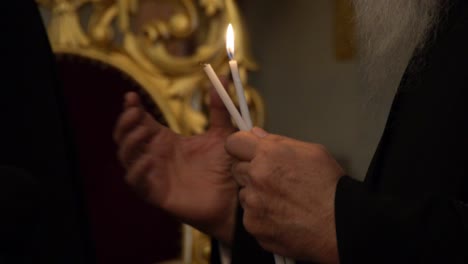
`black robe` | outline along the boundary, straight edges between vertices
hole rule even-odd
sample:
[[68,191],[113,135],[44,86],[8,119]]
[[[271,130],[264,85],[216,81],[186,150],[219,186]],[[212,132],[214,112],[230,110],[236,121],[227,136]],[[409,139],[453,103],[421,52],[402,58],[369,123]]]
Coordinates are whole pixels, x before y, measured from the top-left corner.
[[93,263],[93,255],[89,238],[75,162],[73,146],[66,119],[61,91],[55,72],[55,63],[39,13],[33,0],[2,1],[2,13],[0,17],[0,24],[2,39],[0,43],[1,58],[0,83],[0,216],[0,263]]
[[[468,157],[468,2],[464,0],[448,1],[440,23],[434,31],[430,42],[425,49],[413,58],[401,82],[393,103],[384,132],[364,183],[345,177],[339,181],[336,192],[335,207],[337,237],[340,263],[468,263]],[[233,263],[273,263],[272,256],[260,248],[254,239],[242,227],[242,211],[239,212],[233,248]]]

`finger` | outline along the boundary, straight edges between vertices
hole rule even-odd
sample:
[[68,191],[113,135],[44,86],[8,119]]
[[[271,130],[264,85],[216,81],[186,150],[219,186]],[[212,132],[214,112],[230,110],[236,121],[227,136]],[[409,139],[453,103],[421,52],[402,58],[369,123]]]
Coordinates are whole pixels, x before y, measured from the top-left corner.
[[239,191],[238,196],[239,202],[241,206],[244,210],[244,214],[246,213],[245,211],[247,211],[247,206],[246,197],[248,194],[248,189],[246,188],[241,188]]
[[141,107],[141,101],[139,95],[135,92],[129,92],[125,94],[124,99],[124,108],[137,107]]
[[256,148],[258,143],[260,139],[252,133],[248,131],[240,131],[228,137],[225,146],[226,151],[232,156],[238,160],[243,161],[251,161],[255,156]]
[[163,130],[171,130],[169,129],[154,119],[154,117],[147,112],[144,112],[144,115],[142,119],[142,125],[147,127],[154,133],[158,133],[162,131]]
[[150,184],[148,177],[150,177],[151,169],[153,163],[150,155],[142,155],[128,170],[126,175],[126,179],[127,183],[135,189],[138,194],[145,198],[149,196],[150,190],[149,192]]
[[244,210],[243,220],[244,226],[248,232],[255,236],[259,235],[264,233],[266,228],[265,224],[265,220],[258,212],[259,208],[256,206],[251,207],[252,200],[255,201],[256,199],[256,195],[248,190],[248,187],[243,189],[239,193],[239,198],[241,205]]
[[[225,129],[234,129],[232,124],[230,115],[224,104],[215,89],[212,87],[210,91],[210,124],[211,124],[210,128]],[[226,80],[222,80],[224,87],[227,87],[228,83]]]
[[147,145],[154,134],[151,130],[144,126],[139,126],[126,136],[123,140],[121,145],[119,149],[119,157],[122,163],[127,166],[133,162],[136,158],[144,153]]
[[145,113],[141,108],[137,107],[130,107],[125,110],[121,115],[117,122],[116,126],[114,130],[114,139],[119,145],[123,139],[127,133],[128,133],[137,126],[138,126],[145,117]]
[[268,136],[270,134],[263,129],[259,127],[255,127],[252,129],[252,133],[261,138],[264,138]]
[[232,169],[232,174],[234,177],[234,179],[241,188],[247,186],[250,182],[248,171],[250,167],[250,163],[246,162],[237,162],[233,164]]

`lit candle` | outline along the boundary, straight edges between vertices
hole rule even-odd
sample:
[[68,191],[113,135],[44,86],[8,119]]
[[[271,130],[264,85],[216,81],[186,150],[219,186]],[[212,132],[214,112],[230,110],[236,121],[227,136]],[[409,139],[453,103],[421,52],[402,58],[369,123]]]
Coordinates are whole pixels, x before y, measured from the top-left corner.
[[[235,86],[242,115],[242,117],[250,131],[252,128],[252,123],[248,106],[245,97],[244,90],[240,76],[237,62],[234,58],[235,48],[235,37],[234,30],[231,24],[229,24],[227,29],[226,36],[226,47],[228,56],[230,60],[229,63],[233,80]],[[276,264],[294,264],[294,260],[289,259],[275,254],[274,258]]]
[[[251,130],[252,126],[252,122],[250,117],[250,113],[246,101],[237,63],[233,58],[234,52],[234,31],[231,24],[229,24],[226,36],[226,44],[228,55],[230,59],[229,63],[238,98],[242,116],[240,114],[210,64],[204,64],[204,70],[232,117],[240,130]],[[275,254],[274,258],[276,264],[295,264],[293,260]]]
[[242,118],[239,112],[232,101],[221,82],[214,71],[210,64],[204,64],[203,68],[208,77],[222,100],[224,104],[240,130],[250,130],[250,129]]
[[228,56],[230,60],[229,63],[233,80],[235,87],[237,95],[242,116],[250,131],[252,127],[252,123],[248,106],[245,97],[244,90],[240,76],[237,62],[234,58],[235,50],[235,37],[233,28],[231,24],[229,24],[226,34],[226,47]]

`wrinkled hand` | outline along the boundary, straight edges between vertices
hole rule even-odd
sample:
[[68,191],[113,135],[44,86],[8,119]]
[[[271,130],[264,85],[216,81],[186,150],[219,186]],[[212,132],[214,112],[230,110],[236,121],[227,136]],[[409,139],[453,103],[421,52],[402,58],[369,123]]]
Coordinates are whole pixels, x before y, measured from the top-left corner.
[[238,187],[230,174],[233,159],[225,152],[224,145],[226,137],[235,131],[231,123],[230,118],[218,96],[212,92],[211,101],[211,127],[205,134],[188,137],[184,137],[176,134],[153,119],[141,106],[138,95],[134,93],[128,93],[125,98],[124,111],[119,119],[114,134],[115,140],[119,146],[119,158],[127,170],[126,180],[138,193],[151,203],[169,212],[180,220],[193,226],[227,243],[231,241]]
[[239,132],[229,137],[226,143],[226,151],[238,160],[233,166],[233,174],[241,189],[239,193],[240,202],[244,210],[244,216],[243,220],[246,230],[254,236],[262,247],[271,252],[296,259],[324,263],[338,263],[338,258],[334,212],[334,198],[337,183],[340,177],[344,175],[344,171],[325,149],[320,145],[302,142],[268,133],[258,128],[254,128],[251,132]]

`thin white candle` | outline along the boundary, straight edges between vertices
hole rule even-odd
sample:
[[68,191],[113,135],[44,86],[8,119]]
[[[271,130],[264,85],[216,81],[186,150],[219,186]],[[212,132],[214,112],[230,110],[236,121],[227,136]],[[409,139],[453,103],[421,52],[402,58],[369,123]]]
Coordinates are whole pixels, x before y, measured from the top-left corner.
[[[237,61],[233,60],[234,48],[234,32],[230,23],[227,31],[233,34],[226,34],[227,48],[228,54],[231,59],[229,64],[230,64],[231,71],[236,89],[242,114],[241,116],[213,69],[210,64],[204,64],[204,70],[232,117],[236,123],[239,129],[244,131],[251,130],[252,126],[249,109],[245,98],[244,91],[238,70]],[[295,264],[293,260],[278,255],[274,255],[275,263],[278,264]]]
[[210,64],[205,64],[203,68],[208,77],[222,100],[224,104],[240,130],[246,130],[244,131],[250,130],[241,116],[225,89],[221,82],[214,71]]
[[[227,29],[226,36],[226,47],[228,55],[230,59],[229,65],[230,65],[231,72],[236,90],[243,119],[249,130],[252,128],[252,123],[248,106],[245,98],[244,91],[238,68],[237,60],[234,60],[235,43],[235,39],[234,30],[231,23],[229,24]],[[295,262],[291,259],[283,257],[284,256],[274,255],[274,259],[276,264],[294,264]]]
[[289,258],[288,258],[281,256],[275,254],[275,256],[274,254],[275,264],[295,264],[295,261]]
[[242,83],[240,76],[237,62],[234,58],[235,50],[235,37],[233,28],[231,24],[229,24],[226,34],[226,47],[228,55],[230,59],[229,63],[233,80],[237,95],[242,116],[246,124],[250,130],[253,126],[251,118],[250,113],[246,100]]
[[238,67],[237,61],[235,60],[230,60],[229,64],[231,69],[231,72],[236,90],[237,95],[242,116],[247,126],[251,129],[253,126],[250,114],[249,108],[247,104],[245,96],[244,91],[239,72]]
[[190,226],[184,224],[183,226],[184,242],[184,243],[183,264],[191,264],[192,262],[192,250],[193,242],[192,244],[193,238],[192,231]]

